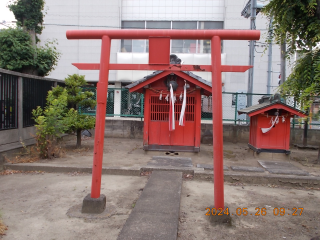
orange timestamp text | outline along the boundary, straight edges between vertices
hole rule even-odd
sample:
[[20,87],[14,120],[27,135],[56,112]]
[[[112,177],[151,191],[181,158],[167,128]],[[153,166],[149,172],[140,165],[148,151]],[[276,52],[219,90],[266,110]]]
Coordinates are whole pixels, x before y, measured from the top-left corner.
[[279,208],[275,208],[271,209],[255,207],[255,212],[251,213],[248,210],[248,208],[236,208],[235,212],[234,213],[230,212],[228,207],[224,209],[222,208],[206,208],[206,214],[204,215],[211,216],[209,215],[218,216],[226,215],[247,216],[265,216],[268,214],[272,214],[275,216],[289,216],[287,215],[296,216],[301,216],[304,209],[304,208],[300,207],[286,208],[283,207]]

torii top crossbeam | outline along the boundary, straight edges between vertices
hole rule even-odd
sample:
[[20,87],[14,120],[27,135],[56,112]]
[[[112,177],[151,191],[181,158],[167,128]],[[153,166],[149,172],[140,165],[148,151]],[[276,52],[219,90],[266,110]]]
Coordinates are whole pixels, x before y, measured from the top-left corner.
[[[150,69],[158,70],[183,71],[208,71],[212,72],[212,112],[214,113],[213,122],[214,188],[214,207],[224,209],[224,187],[223,164],[223,136],[222,113],[222,92],[221,71],[243,72],[253,66],[221,66],[221,40],[259,40],[260,36],[260,31],[254,30],[169,30],[159,29],[155,30],[147,29],[119,29],[115,30],[69,30],[66,34],[68,39],[102,39],[100,63],[95,64],[81,63],[73,64],[80,69],[93,70],[100,70],[99,75],[99,82],[97,88],[97,103],[95,137],[92,177],[91,198],[99,198],[100,196],[102,164],[104,137],[105,120],[109,70],[152,70]],[[170,39],[194,39],[211,40],[211,65],[203,66],[194,65],[180,66],[170,64]],[[149,39],[149,64],[110,64],[110,48],[112,39]]]
[[217,36],[222,40],[258,40],[260,37],[260,31],[254,30],[173,30],[151,29],[138,30],[134,29],[126,29],[120,30],[73,30],[67,31],[67,39],[102,39],[103,36],[109,36],[110,39],[147,39],[151,37],[168,37],[171,39],[196,39],[201,40],[210,39],[215,36]]

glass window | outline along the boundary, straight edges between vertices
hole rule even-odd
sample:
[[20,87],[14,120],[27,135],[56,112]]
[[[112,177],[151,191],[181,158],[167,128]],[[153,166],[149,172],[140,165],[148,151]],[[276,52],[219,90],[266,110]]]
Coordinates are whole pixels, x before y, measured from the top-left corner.
[[[220,21],[206,21],[204,22],[199,22],[199,29],[223,29],[223,26],[224,22]],[[211,40],[199,40],[199,52],[202,53],[210,53],[211,51]],[[221,52],[223,44],[222,46],[223,41],[221,41]]]
[[146,52],[145,45],[146,47],[146,40],[132,40],[132,52]]
[[[172,47],[171,49],[172,53],[196,53],[197,51],[197,40],[172,40]],[[197,29],[197,22],[195,21],[173,21],[172,24],[172,29]]]
[[[122,39],[121,42],[121,52],[145,52],[145,50],[146,40],[132,40]],[[145,29],[145,21],[122,21],[122,29]]]
[[197,22],[195,21],[173,21],[172,24],[172,29],[197,29]]
[[132,52],[132,40],[122,39],[121,42],[121,52]]
[[122,27],[120,28],[125,29],[145,29],[145,21],[122,21]]
[[171,21],[147,21],[146,26],[147,29],[171,29]]
[[214,22],[203,22],[203,29],[223,29],[223,22],[221,21],[218,21]]
[[[135,21],[122,21],[122,29],[171,29],[171,25],[173,29],[223,29],[224,21],[203,21],[199,22],[195,21]],[[171,40],[171,53],[211,53],[211,40]],[[148,40],[121,40],[121,52],[148,52],[149,48],[149,44]],[[221,51],[223,46],[223,41],[221,41]]]

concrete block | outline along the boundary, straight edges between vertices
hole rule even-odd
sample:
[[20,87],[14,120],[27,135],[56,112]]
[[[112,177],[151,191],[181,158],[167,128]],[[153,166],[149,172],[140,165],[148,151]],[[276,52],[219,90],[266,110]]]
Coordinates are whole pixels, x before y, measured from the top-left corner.
[[91,198],[91,195],[89,194],[84,198],[82,208],[82,213],[92,213],[97,214],[101,213],[105,210],[106,204],[106,196],[102,194],[101,194],[99,198]]

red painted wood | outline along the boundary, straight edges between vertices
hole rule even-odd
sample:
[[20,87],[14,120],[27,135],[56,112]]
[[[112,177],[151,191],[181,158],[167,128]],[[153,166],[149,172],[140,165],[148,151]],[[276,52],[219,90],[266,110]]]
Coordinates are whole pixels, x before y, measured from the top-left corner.
[[149,127],[150,117],[147,116],[150,116],[150,91],[148,90],[147,89],[145,93],[144,104],[144,126],[143,141],[143,145],[149,145],[148,141],[149,131]]
[[194,146],[200,148],[201,136],[201,94],[199,89],[196,93],[196,101],[195,118],[195,131],[194,129],[195,135]]
[[[109,70],[150,70],[167,71],[165,70],[174,71],[192,71],[207,72],[211,72],[212,66],[210,65],[186,65],[166,64],[162,65],[162,64],[155,65],[143,64],[110,64],[109,68],[111,69]],[[253,67],[251,66],[246,66],[226,65],[222,65],[221,67],[221,71],[224,72],[244,72]],[[98,63],[72,63],[74,66],[81,70],[99,70],[100,68],[100,64]]]
[[224,209],[224,182],[223,159],[223,134],[222,111],[222,92],[221,69],[221,38],[218,36],[214,36],[211,41],[211,45],[212,83],[212,112],[214,116],[213,119],[213,140],[214,180],[214,204],[215,208],[220,208]]
[[100,63],[101,69],[99,73],[99,80],[97,90],[97,99],[96,122],[95,133],[93,162],[92,175],[91,198],[100,198],[101,180],[102,166],[103,152],[104,140],[105,120],[107,99],[108,85],[109,68],[110,56],[110,50],[111,40],[107,35],[102,38],[101,54]]
[[151,37],[169,37],[172,39],[203,39],[201,40],[211,39],[216,36],[223,40],[259,40],[260,36],[260,31],[256,30],[225,30],[227,29],[219,30],[189,30],[147,29],[110,29],[106,30],[67,30],[66,35],[67,39],[102,39],[103,36],[108,36],[112,39],[148,39]]
[[[165,101],[166,93],[165,91],[163,94],[162,100],[159,100],[160,93],[156,94],[152,93],[147,97],[150,98],[150,107],[149,105],[150,113],[148,118],[146,115],[144,119],[149,118],[149,145],[160,145],[183,146],[195,146],[195,127],[196,123],[195,118],[195,98],[200,96],[197,91],[187,95],[186,120],[185,126],[179,126],[179,120],[181,109],[182,103],[179,99],[179,95],[183,89],[179,87],[176,92],[178,100],[175,104],[175,130],[170,132],[169,129],[169,123],[168,119],[169,115],[169,102]],[[163,85],[163,79],[158,80],[160,81],[154,82],[152,86],[154,90],[165,89],[160,85]],[[180,78],[180,83],[185,83]],[[160,86],[157,88],[156,86]],[[183,86],[182,84],[179,85]]]
[[168,37],[150,37],[149,40],[149,64],[170,64],[170,38]]
[[290,137],[290,114],[285,112],[283,114],[285,117],[285,123],[282,122],[282,115],[279,118],[279,123],[274,125],[274,126],[270,131],[266,133],[262,133],[261,128],[269,128],[271,125],[270,121],[272,117],[275,119],[275,116],[270,116],[271,115],[266,116],[261,114],[254,116],[250,118],[250,139],[249,143],[256,148],[265,149],[274,149],[285,150],[289,151]]
[[266,112],[272,109],[281,109],[285,110],[290,113],[294,115],[296,115],[302,117],[306,117],[307,115],[298,111],[299,110],[292,109],[284,105],[280,104],[277,104],[270,106],[257,111],[253,112],[247,115],[250,117]]

